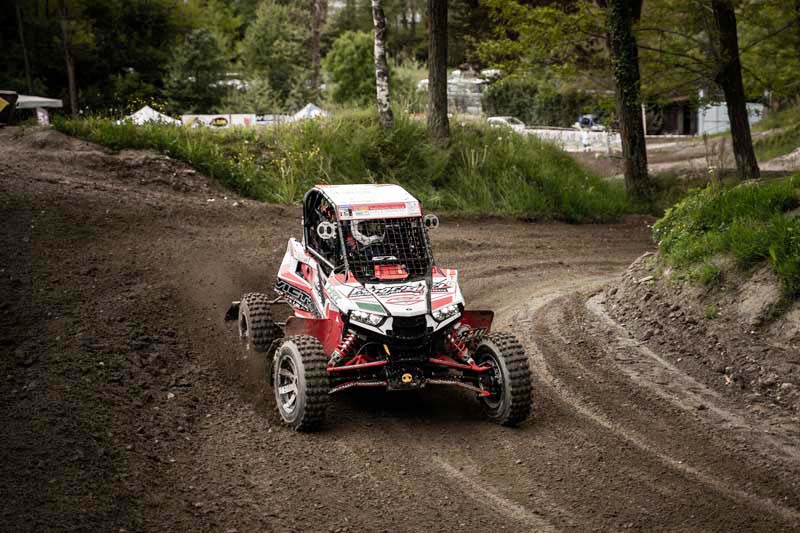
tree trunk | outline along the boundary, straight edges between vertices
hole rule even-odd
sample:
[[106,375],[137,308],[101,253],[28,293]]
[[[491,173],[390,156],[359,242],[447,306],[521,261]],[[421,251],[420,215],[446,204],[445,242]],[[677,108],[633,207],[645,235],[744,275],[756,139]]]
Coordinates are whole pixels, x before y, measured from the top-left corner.
[[724,92],[731,129],[733,148],[739,179],[755,179],[761,176],[753,146],[741,71],[735,11],[730,0],[711,0],[718,43],[719,67],[715,80]]
[[637,201],[646,201],[651,198],[652,188],[648,174],[645,136],[641,110],[640,75],[638,57],[638,48],[632,28],[633,23],[641,7],[641,0],[609,0],[607,4],[607,37],[615,81],[616,106],[619,118],[624,164],[625,187],[629,197]]
[[71,46],[71,40],[67,10],[64,7],[61,14],[61,23],[65,62],[68,80],[68,85],[70,104],[70,111],[73,117],[78,116],[78,100],[74,58],[70,48]]
[[372,6],[372,12],[374,27],[374,55],[376,86],[376,99],[380,122],[383,128],[388,129],[393,128],[393,116],[390,104],[389,77],[389,71],[386,56],[386,35],[387,31],[385,15],[382,6],[381,0],[371,0]]
[[21,9],[19,4],[19,0],[15,3],[17,23],[20,42],[23,54],[25,73],[28,93],[32,95],[33,93],[32,79],[30,69],[29,59],[26,45],[24,37],[23,25]]
[[311,78],[310,82],[311,86],[311,91],[314,99],[319,99],[321,80],[320,71],[321,55],[320,46],[321,28],[324,21],[327,9],[327,0],[312,0],[312,20],[311,43],[312,67]]
[[[794,42],[794,51],[797,57],[800,57],[800,0],[793,0],[793,14],[795,19],[793,40]],[[770,96],[770,104],[772,99]]]
[[427,124],[430,135],[438,141],[446,143],[449,137],[449,127],[447,97],[447,32],[448,10],[447,0],[428,0],[429,47],[428,52],[428,89],[429,95]]

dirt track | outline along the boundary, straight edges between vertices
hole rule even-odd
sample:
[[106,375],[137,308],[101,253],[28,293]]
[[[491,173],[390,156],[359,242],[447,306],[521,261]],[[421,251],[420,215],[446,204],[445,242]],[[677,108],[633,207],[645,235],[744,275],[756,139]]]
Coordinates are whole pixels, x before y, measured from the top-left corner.
[[232,330],[221,321],[227,304],[245,290],[269,289],[288,237],[299,233],[299,210],[236,199],[176,162],[143,153],[107,154],[90,145],[44,131],[26,133],[0,129],[0,247],[0,345],[2,356],[0,496],[3,530],[241,531],[288,530],[475,530],[546,531],[574,530],[776,531],[800,529],[800,448],[789,432],[753,418],[741,403],[721,396],[627,336],[605,314],[601,297],[591,297],[652,246],[644,219],[630,219],[618,225],[588,226],[447,220],[433,236],[437,262],[459,269],[465,296],[475,307],[495,308],[501,328],[513,329],[525,343],[536,378],[535,417],[516,431],[483,422],[474,399],[457,391],[429,390],[419,394],[353,394],[336,398],[326,432],[298,435],[280,427],[261,376],[259,361],[243,359]]

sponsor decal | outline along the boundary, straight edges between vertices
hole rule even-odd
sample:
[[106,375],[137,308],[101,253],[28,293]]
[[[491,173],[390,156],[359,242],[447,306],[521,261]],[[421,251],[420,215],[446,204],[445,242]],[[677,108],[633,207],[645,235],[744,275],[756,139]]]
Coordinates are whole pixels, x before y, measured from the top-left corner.
[[311,296],[307,293],[281,279],[278,279],[275,286],[275,291],[282,295],[292,307],[311,314],[316,318],[321,318],[320,314],[313,302]]
[[472,328],[462,326],[457,332],[459,340],[463,343],[469,346],[476,346],[483,338],[487,333],[487,328],[482,327]]
[[371,291],[364,287],[357,287],[352,290],[349,295],[350,298],[354,298],[374,295],[380,297],[385,297],[402,294],[424,295],[425,291],[425,284],[410,284],[408,285],[393,285],[381,287],[377,287],[371,290]]
[[420,295],[416,294],[396,294],[385,299],[386,303],[393,305],[411,305],[420,303],[424,301],[424,297]]
[[431,291],[434,293],[449,292],[454,285],[452,281],[447,279],[443,279],[433,283]]
[[394,202],[363,204],[352,205],[352,204],[338,206],[338,210],[340,219],[364,219],[381,218],[402,217],[417,216],[421,215],[421,210],[417,201],[410,201],[408,202]]

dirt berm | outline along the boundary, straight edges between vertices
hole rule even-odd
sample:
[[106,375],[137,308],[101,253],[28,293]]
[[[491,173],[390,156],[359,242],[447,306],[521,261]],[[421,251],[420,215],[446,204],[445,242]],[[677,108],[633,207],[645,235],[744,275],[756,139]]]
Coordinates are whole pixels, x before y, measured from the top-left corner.
[[798,415],[800,409],[800,303],[783,299],[780,283],[767,264],[749,273],[737,273],[731,263],[720,281],[707,287],[687,281],[660,260],[658,254],[647,253],[635,261],[624,273],[620,281],[607,288],[605,295],[612,316],[628,329],[633,336],[662,354],[666,360],[687,372],[701,377],[703,382],[723,394],[744,403],[748,409],[769,418],[773,415]]
[[[646,219],[630,218],[617,224],[578,226],[448,218],[432,237],[437,263],[459,269],[465,296],[472,307],[495,309],[499,328],[514,331],[523,342],[535,375],[535,417],[514,431],[484,421],[475,398],[464,392],[430,389],[417,394],[346,394],[335,398],[324,432],[298,435],[279,425],[258,361],[239,349],[233,330],[221,320],[228,303],[247,290],[269,291],[288,238],[300,234],[300,210],[237,198],[181,163],[148,152],[112,153],[48,130],[0,129],[0,312],[0,529],[11,531],[453,531],[796,531],[800,526],[800,456],[797,414],[785,400],[752,403],[747,394],[731,394],[742,366],[722,375],[697,363],[708,347],[697,343],[691,356],[658,341],[656,332],[644,344],[638,340],[640,320],[609,313],[612,298],[601,294],[637,257],[653,248]],[[770,415],[782,412],[779,424]]]

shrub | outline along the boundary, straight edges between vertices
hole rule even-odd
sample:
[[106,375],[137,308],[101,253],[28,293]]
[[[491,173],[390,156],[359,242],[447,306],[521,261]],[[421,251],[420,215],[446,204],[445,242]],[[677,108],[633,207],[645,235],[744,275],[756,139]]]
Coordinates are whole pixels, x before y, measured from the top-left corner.
[[363,105],[367,105],[375,96],[376,87],[373,54],[373,37],[370,33],[349,31],[342,34],[333,44],[323,62],[323,66],[334,85],[331,96],[333,101],[337,103],[353,103]]
[[548,143],[479,125],[453,125],[451,145],[444,149],[429,140],[424,124],[397,111],[395,127],[388,131],[381,129],[374,111],[349,111],[324,120],[309,120],[263,129],[191,129],[178,126],[117,124],[103,119],[59,119],[54,124],[62,131],[118,150],[125,148],[153,149],[187,162],[241,194],[261,200],[286,203],[299,203],[306,189],[318,183],[390,182],[404,186],[423,201],[427,208],[476,215],[504,215],[532,219],[555,219],[573,222],[605,221],[614,219],[629,210],[624,191],[585,171],[565,153]]
[[667,212],[654,226],[654,234],[664,257],[674,265],[687,267],[704,262],[714,254],[723,253],[734,257],[738,266],[745,269],[767,260],[782,281],[787,295],[792,296],[800,295],[800,217],[792,217],[785,213],[800,206],[800,174],[789,178],[761,183],[747,183],[728,189],[713,185],[693,192]]
[[307,48],[309,21],[307,11],[294,3],[280,2],[269,0],[260,3],[256,13],[256,18],[248,25],[241,46],[241,54],[243,66],[251,78],[262,80],[266,85],[275,104],[275,109],[287,110],[299,107],[305,104],[308,96],[306,82],[311,60]]
[[184,40],[174,48],[165,80],[165,91],[173,110],[199,112],[211,110],[218,104],[224,92],[217,84],[225,75],[225,61],[224,54],[212,32],[206,29],[195,29]]

